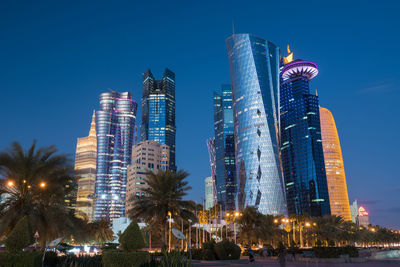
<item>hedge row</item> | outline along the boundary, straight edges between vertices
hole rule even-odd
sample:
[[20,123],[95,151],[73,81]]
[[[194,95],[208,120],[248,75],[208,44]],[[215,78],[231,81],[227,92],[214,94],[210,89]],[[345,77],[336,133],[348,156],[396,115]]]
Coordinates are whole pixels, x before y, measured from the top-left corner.
[[38,267],[42,266],[42,259],[43,253],[39,252],[13,253],[4,252],[0,252],[0,267]]
[[134,252],[112,251],[107,251],[102,254],[102,258],[103,266],[106,267],[138,267],[145,263],[150,261],[150,254],[147,252]]
[[198,260],[234,260],[240,258],[241,251],[240,247],[233,243],[227,240],[217,243],[213,241],[204,243],[202,249],[192,249],[192,258]]
[[339,258],[341,254],[342,255],[346,254],[350,257],[358,257],[359,255],[357,248],[353,246],[347,246],[345,247],[314,247],[313,250],[317,258]]

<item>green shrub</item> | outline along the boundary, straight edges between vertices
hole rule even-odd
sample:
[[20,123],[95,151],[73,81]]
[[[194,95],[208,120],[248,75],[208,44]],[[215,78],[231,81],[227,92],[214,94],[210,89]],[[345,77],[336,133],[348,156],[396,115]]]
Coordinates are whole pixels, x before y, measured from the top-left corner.
[[5,244],[8,251],[13,252],[19,252],[34,242],[33,233],[30,223],[27,216],[24,216],[24,217],[20,219],[13,229],[7,237],[5,241]]
[[204,249],[203,251],[203,255],[202,259],[205,260],[215,260],[216,258],[215,259],[215,254],[213,250],[211,249]]
[[119,239],[119,241],[124,251],[129,252],[136,251],[145,247],[145,243],[142,234],[138,225],[136,221],[132,221],[122,234]]
[[0,267],[41,267],[42,265],[42,259],[43,253],[41,252],[20,252],[16,253],[4,252],[0,252]]
[[213,251],[215,255],[217,260],[227,260],[228,258],[228,256],[226,252],[225,248],[222,243],[222,242],[215,244],[213,248]]
[[351,257],[354,258],[359,257],[359,253],[357,248],[353,246],[345,246],[347,247],[343,247],[342,246],[341,251],[342,249],[341,254],[348,254],[350,258]]
[[165,267],[187,267],[191,266],[190,260],[188,260],[185,254],[178,251],[173,251],[169,253],[168,254],[165,250],[158,266]]
[[218,244],[222,244],[223,247],[227,256],[227,259],[233,260],[238,259],[240,259],[241,250],[239,246],[234,243],[227,240],[224,240]]
[[[66,255],[68,256],[64,256],[58,257],[57,261],[57,265],[46,265],[44,266],[71,267],[101,267],[102,265],[102,256],[98,255],[92,257],[90,256],[80,256],[78,257],[74,255]],[[46,259],[47,257],[47,252],[46,254]]]
[[102,255],[102,262],[104,267],[138,267],[147,262],[150,260],[150,254],[147,252],[125,252],[105,251]]

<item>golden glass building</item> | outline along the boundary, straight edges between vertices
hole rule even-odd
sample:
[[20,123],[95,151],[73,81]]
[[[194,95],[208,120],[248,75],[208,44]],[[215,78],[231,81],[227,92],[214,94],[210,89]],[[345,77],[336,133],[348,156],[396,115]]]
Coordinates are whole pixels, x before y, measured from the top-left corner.
[[76,207],[75,211],[77,216],[86,217],[90,221],[94,221],[94,197],[95,191],[96,169],[97,143],[96,133],[95,126],[95,114],[93,114],[92,119],[89,135],[86,137],[78,138],[77,142],[75,162],[75,167],[74,169],[76,178],[78,179],[78,187]]
[[321,107],[319,109],[320,113],[320,117],[322,141],[326,173],[328,188],[331,211],[332,215],[342,216],[347,221],[351,221],[351,216],[346,181],[343,160],[337,128],[332,114],[328,109]]

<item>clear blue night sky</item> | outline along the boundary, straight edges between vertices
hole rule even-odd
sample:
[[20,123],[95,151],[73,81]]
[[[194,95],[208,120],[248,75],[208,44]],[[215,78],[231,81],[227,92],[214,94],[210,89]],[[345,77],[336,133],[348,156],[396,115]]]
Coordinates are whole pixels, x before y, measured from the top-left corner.
[[3,0],[0,4],[0,126],[0,150],[16,140],[28,147],[34,138],[42,145],[56,144],[61,152],[68,153],[73,157],[77,138],[88,135],[92,111],[98,108],[98,95],[110,88],[119,91],[132,91],[136,101],[140,104],[142,74],[149,66],[158,80],[167,66],[176,73],[177,166],[191,173],[189,180],[193,188],[189,197],[200,202],[204,192],[204,178],[210,175],[209,161],[205,140],[213,135],[212,93],[223,83],[230,82],[225,40],[232,32],[232,19],[236,33],[252,33],[269,40],[284,48],[289,42],[296,57],[314,61],[319,65],[319,75],[311,83],[312,88],[318,90],[321,105],[332,110],[337,124],[343,152],[350,200],[358,199],[370,213],[372,223],[400,228],[400,155],[400,114],[399,110],[400,54],[400,26],[398,1],[169,1],[33,1]]

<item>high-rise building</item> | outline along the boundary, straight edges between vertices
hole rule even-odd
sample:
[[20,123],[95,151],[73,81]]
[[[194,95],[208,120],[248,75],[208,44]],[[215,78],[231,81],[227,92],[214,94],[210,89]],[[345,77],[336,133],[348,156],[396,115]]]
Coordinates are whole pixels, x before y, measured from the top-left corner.
[[149,68],[143,75],[142,115],[142,122],[140,131],[141,137],[141,141],[148,140],[155,141],[159,143],[168,145],[170,149],[170,164],[169,169],[176,172],[175,153],[175,139],[176,135],[175,114],[175,74],[167,68],[161,80],[155,80]]
[[339,138],[334,118],[332,114],[327,108],[319,107],[322,141],[325,165],[328,188],[330,206],[332,215],[342,216],[344,220],[349,221],[351,220],[351,216],[349,202],[345,173],[342,154]]
[[212,177],[209,177],[205,178],[205,209],[208,210],[212,208],[213,207],[214,195],[213,185],[213,181]]
[[261,213],[268,214],[287,214],[285,202],[278,143],[279,129],[279,67],[280,55],[279,48],[271,42],[250,34],[234,34],[226,40],[229,61],[233,98],[233,104],[237,182],[238,186],[237,196],[238,208],[242,209],[246,206],[256,206]]
[[356,218],[356,222],[358,226],[362,226],[366,228],[369,227],[370,223],[369,217],[369,213],[366,211],[364,207],[360,206],[358,209],[358,214]]
[[316,216],[322,216],[331,213],[330,208],[329,199],[322,144],[318,96],[310,93],[309,81],[318,74],[318,70],[317,66],[314,62],[301,60],[293,60],[293,55],[288,48],[288,56],[284,58],[284,65],[281,71],[280,100],[281,157],[285,182],[287,204],[289,214]]
[[232,90],[230,84],[224,84],[222,87],[221,93],[214,92],[214,126],[215,136],[216,176],[215,178],[218,204],[219,202],[225,210],[235,210],[236,187],[237,189],[236,178],[235,153],[234,130],[232,96]]
[[119,93],[114,91],[100,94],[100,110],[96,112],[97,153],[97,167],[95,191],[96,195],[95,220],[104,219],[112,220],[123,216],[125,212],[126,186],[127,178],[127,168],[131,161],[135,122],[136,118],[137,104],[132,99],[132,94],[128,92]]
[[97,140],[95,126],[95,113],[93,113],[89,134],[87,137],[78,138],[77,142],[75,160],[75,166],[74,170],[75,176],[78,180],[78,187],[75,212],[77,216],[86,217],[90,221],[94,221],[94,200],[95,192],[96,170],[97,144]]
[[358,209],[358,204],[356,199],[350,206],[351,220],[352,222],[357,223]]
[[143,189],[149,188],[145,181],[145,179],[150,171],[156,173],[160,170],[166,171],[169,167],[169,163],[170,151],[168,146],[164,144],[162,145],[154,141],[147,140],[139,143],[133,147],[132,152],[132,164],[128,168],[128,175],[127,190],[126,201],[127,205],[126,209],[127,211],[134,206],[134,200],[139,198],[145,196]]
[[211,173],[213,189],[213,205],[217,204],[217,200],[216,177],[216,159],[215,142],[215,138],[210,138],[206,141],[209,154],[210,164]]

